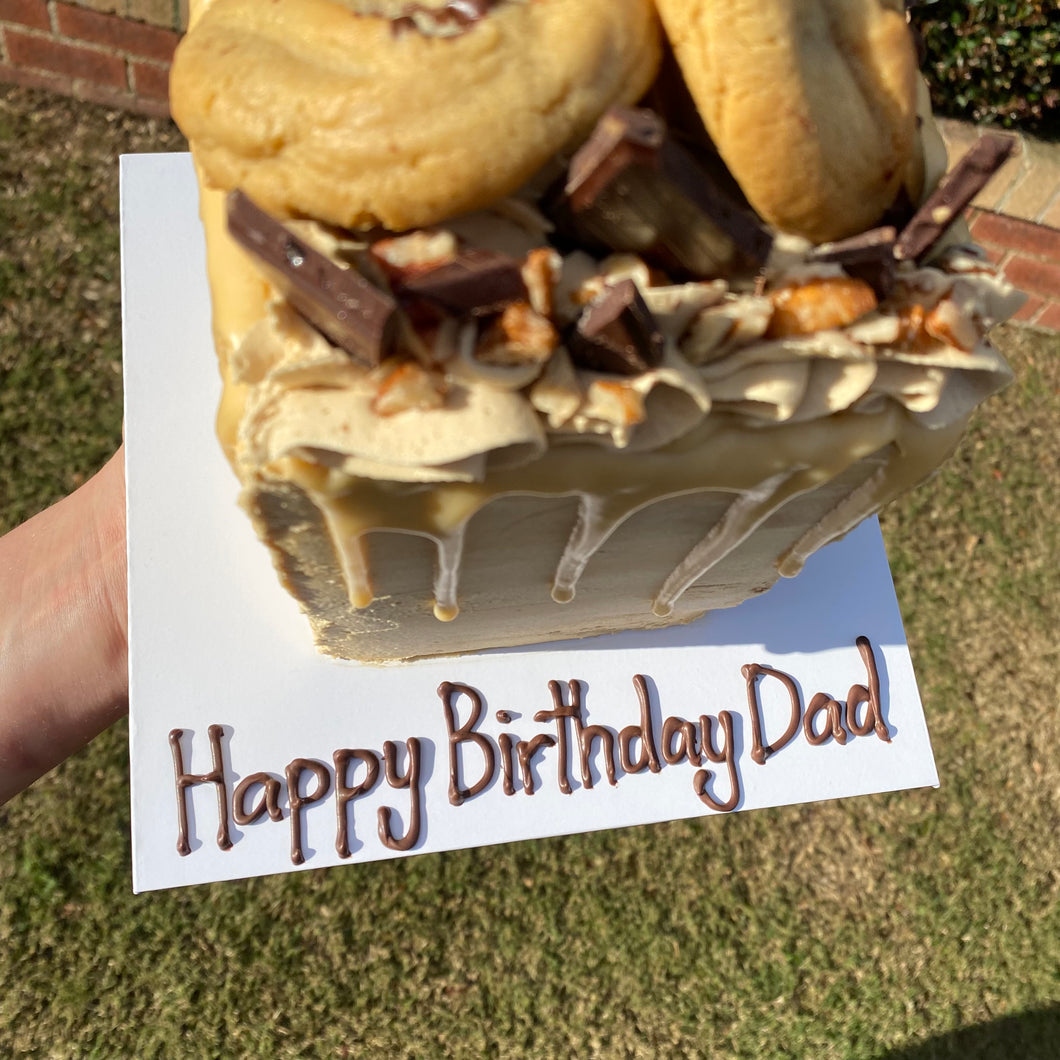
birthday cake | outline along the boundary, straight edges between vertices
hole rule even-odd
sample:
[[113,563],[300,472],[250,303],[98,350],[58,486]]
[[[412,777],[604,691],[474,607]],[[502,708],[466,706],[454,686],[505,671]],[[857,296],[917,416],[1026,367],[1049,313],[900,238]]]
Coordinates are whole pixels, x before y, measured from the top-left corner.
[[223,394],[217,434],[241,484],[241,501],[325,654],[374,662],[668,625],[737,603],[798,572],[807,557],[931,473],[954,449],[974,408],[1010,378],[986,333],[1022,302],[969,240],[959,214],[1012,148],[1007,139],[987,135],[950,172],[928,109],[903,4],[896,2],[649,0],[275,0],[214,0],[198,4],[173,66],[170,100],[198,167]]

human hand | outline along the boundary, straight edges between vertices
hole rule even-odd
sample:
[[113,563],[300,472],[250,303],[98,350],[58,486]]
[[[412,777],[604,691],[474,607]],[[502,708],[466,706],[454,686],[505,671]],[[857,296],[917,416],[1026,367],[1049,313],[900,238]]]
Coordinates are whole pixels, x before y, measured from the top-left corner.
[[127,616],[124,452],[123,445],[100,471],[76,491],[0,538],[0,805],[90,741],[123,714],[128,708]]

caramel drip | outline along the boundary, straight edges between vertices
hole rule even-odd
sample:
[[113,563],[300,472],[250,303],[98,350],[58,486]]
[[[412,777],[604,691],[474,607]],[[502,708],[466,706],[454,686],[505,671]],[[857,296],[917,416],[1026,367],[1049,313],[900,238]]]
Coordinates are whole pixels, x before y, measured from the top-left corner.
[[335,548],[351,606],[359,610],[370,605],[375,596],[370,577],[370,569],[362,535],[351,532],[348,526],[344,526],[340,511],[323,495],[311,490],[310,495],[322,515],[330,538]]

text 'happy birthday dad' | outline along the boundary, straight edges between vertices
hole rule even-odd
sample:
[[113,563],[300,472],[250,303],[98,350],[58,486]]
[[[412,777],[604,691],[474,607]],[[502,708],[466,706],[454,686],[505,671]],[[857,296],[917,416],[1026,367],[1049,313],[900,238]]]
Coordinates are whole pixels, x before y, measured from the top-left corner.
[[[547,682],[552,707],[534,713],[533,722],[550,728],[523,739],[506,730],[491,736],[484,726],[486,711],[483,694],[467,684],[443,682],[437,690],[448,735],[448,802],[457,807],[482,795],[499,776],[504,796],[533,795],[550,764],[555,767],[555,782],[565,795],[593,788],[597,778],[617,787],[622,777],[684,764],[693,768],[692,791],[709,810],[729,813],[741,804],[742,786],[732,712],[726,709],[691,720],[670,715],[655,723],[647,678],[637,674],[632,680],[639,707],[639,719],[619,730],[586,721],[585,696],[581,681]],[[385,741],[380,752],[369,748],[339,748],[330,761],[298,757],[287,763],[282,776],[266,771],[247,772],[232,786],[225,763],[225,727],[216,723],[208,728],[212,769],[194,774],[185,766],[184,730],[174,728],[169,735],[175,779],[179,854],[188,856],[193,850],[189,809],[190,788],[206,784],[216,787],[217,844],[223,851],[233,848],[230,820],[244,827],[263,820],[288,823],[291,861],[300,865],[307,859],[303,833],[308,809],[334,799],[335,847],[340,858],[352,856],[355,802],[377,789],[409,792],[403,833],[394,830],[396,807],[379,806],[376,815],[378,841],[389,850],[410,851],[419,843],[426,815],[425,777],[421,768],[425,739],[413,736],[401,742]],[[777,669],[753,663],[742,666],[751,731],[750,762],[761,766],[801,734],[812,747],[872,734],[890,743],[880,696],[880,680],[874,653],[867,637],[856,641],[866,672],[866,684],[852,684],[844,703],[821,691],[804,704],[796,680]],[[767,741],[763,688],[773,686],[772,696],[790,708],[783,733]],[[512,713],[499,709],[494,716],[501,725],[512,724]]]

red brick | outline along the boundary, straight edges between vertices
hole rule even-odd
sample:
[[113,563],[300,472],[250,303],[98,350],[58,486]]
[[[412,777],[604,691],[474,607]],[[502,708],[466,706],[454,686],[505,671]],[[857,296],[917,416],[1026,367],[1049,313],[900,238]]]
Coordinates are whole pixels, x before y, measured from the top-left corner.
[[27,69],[0,62],[0,81],[20,85],[27,88],[42,89],[51,91],[61,95],[70,95],[72,91],[72,78],[63,76],[57,74]]
[[133,89],[138,95],[157,100],[168,100],[169,66],[145,62],[133,61],[130,64],[131,82]]
[[18,32],[9,28],[6,32],[8,56],[11,63],[36,69],[49,70],[78,79],[84,79],[100,84],[120,88],[127,87],[126,67],[123,58],[94,49],[69,44],[52,39]]
[[971,227],[972,234],[979,241],[1023,252],[1031,255],[1060,261],[1060,230],[1009,216],[983,212],[974,221]]
[[1005,273],[1008,279],[1021,290],[1042,295],[1050,299],[1060,299],[1060,263],[1043,262],[1023,255],[1017,255],[1012,258],[1005,268]]
[[1060,304],[1056,303],[1052,303],[1047,305],[1035,321],[1036,326],[1042,327],[1056,331],[1060,331]]
[[51,26],[46,6],[44,0],[0,0],[0,21],[14,23],[41,30],[50,30]]
[[1012,251],[1007,248],[987,245],[982,246],[989,260],[996,266],[1003,268],[1004,264],[1012,255]]
[[1012,319],[1025,323],[1029,323],[1034,322],[1041,310],[1045,307],[1046,303],[1044,299],[1033,295],[1028,295],[1027,300],[1021,308],[1014,314]]
[[170,61],[179,38],[178,34],[171,30],[130,21],[114,15],[102,13],[64,3],[56,3],[55,10],[58,30],[65,36],[119,50],[135,56],[165,62]]
[[148,100],[126,91],[121,91],[84,81],[76,81],[70,94],[76,98],[118,109],[158,118],[169,118],[169,109],[167,101]]

